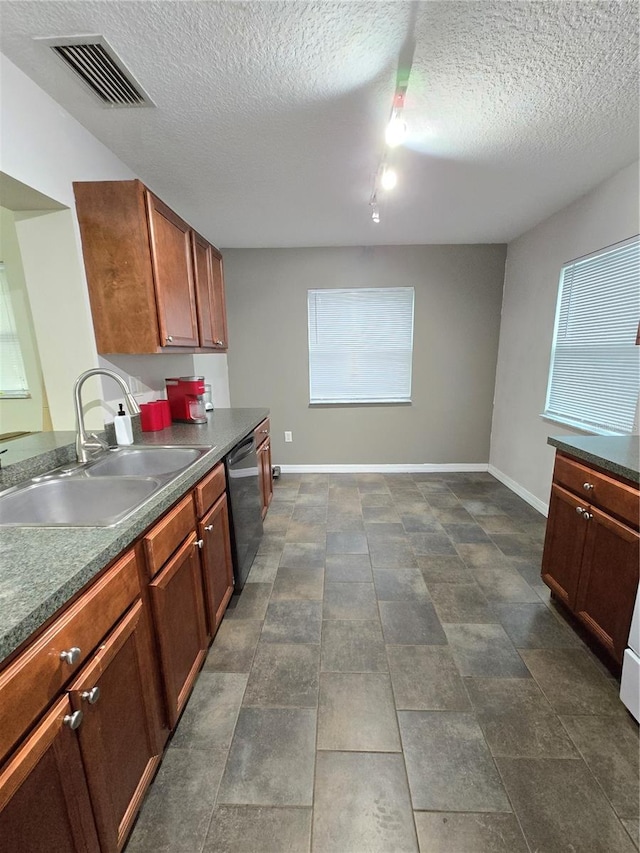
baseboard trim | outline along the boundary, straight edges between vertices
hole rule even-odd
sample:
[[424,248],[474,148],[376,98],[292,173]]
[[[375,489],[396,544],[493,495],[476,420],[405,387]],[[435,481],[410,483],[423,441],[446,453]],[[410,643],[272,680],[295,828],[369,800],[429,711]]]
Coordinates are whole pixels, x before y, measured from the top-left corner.
[[508,487],[512,491],[524,500],[539,512],[546,517],[548,516],[549,506],[508,476],[494,466],[489,463],[488,472],[498,480]]
[[457,472],[461,473],[482,472],[488,471],[488,463],[424,463],[408,464],[330,464],[308,465],[280,465],[281,473],[420,473]]

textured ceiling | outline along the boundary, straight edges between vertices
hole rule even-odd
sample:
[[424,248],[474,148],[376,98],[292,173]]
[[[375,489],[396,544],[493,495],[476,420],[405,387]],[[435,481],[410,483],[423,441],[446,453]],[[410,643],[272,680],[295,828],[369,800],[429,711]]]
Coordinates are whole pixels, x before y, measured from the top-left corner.
[[[222,2],[74,2],[2,0],[0,49],[207,237],[221,247],[503,242],[511,239],[638,158],[638,5],[631,2]],[[157,105],[152,109],[110,109],[102,107],[44,45],[33,38],[83,33],[104,35]],[[404,147],[393,154],[400,176],[397,188],[382,201],[380,226],[371,222],[368,203],[392,100],[399,58],[415,45],[405,112],[410,132]]]

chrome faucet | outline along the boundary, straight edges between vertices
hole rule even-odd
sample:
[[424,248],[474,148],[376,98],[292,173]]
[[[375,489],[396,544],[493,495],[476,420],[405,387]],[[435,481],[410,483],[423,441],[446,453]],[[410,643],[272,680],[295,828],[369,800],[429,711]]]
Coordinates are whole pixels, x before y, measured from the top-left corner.
[[130,415],[139,414],[140,409],[127,384],[119,374],[111,370],[100,368],[93,368],[82,373],[75,382],[74,389],[74,396],[77,432],[76,439],[76,450],[78,462],[85,463],[89,461],[91,457],[101,450],[108,450],[108,444],[93,433],[88,435],[85,429],[81,398],[81,390],[85,380],[91,376],[102,375],[109,377],[116,381],[122,388]]

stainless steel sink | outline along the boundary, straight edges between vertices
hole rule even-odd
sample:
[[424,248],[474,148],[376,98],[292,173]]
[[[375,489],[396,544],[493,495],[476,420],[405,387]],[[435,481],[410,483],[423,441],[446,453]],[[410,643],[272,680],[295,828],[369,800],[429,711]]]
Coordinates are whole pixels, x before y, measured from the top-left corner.
[[132,446],[113,448],[88,463],[57,469],[0,494],[0,526],[16,525],[29,526],[109,527],[118,524],[138,509],[158,491],[212,448],[208,446]]
[[163,476],[169,474],[176,474],[186,468],[211,449],[210,447],[141,446],[132,445],[128,447],[122,447],[111,450],[96,461],[91,463],[84,469],[87,476],[94,477],[119,476]]
[[121,521],[141,505],[163,485],[162,479],[147,477],[104,477],[93,479],[80,476],[44,480],[13,489],[0,496],[0,525],[42,526],[83,526],[110,527]]

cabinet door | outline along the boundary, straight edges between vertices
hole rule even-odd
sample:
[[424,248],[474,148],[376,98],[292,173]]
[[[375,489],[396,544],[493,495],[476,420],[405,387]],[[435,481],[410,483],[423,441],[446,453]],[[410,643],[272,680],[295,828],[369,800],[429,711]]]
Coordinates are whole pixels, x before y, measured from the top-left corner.
[[211,256],[212,282],[213,304],[213,330],[214,344],[217,349],[223,350],[227,350],[228,346],[228,338],[226,314],[226,306],[224,282],[223,262],[221,254],[214,248],[210,246]]
[[155,285],[161,346],[192,347],[198,345],[198,333],[196,315],[196,305],[189,226],[151,193],[146,193],[149,223],[151,255]]
[[107,638],[69,689],[73,709],[82,711],[83,719],[78,734],[102,850],[117,851],[122,848],[160,759],[161,749],[156,723],[155,690],[152,678],[153,657],[151,651],[148,621],[142,603],[139,599]]
[[264,519],[266,512],[265,500],[264,465],[264,449],[266,442],[263,442],[256,450],[257,457],[258,481],[261,505],[262,517]]
[[543,554],[541,575],[543,580],[566,605],[574,609],[586,532],[586,526],[582,512],[588,505],[576,498],[569,492],[554,484],[552,488]]
[[216,346],[214,335],[214,313],[215,309],[214,302],[212,261],[210,244],[195,232],[191,233],[196,291],[199,340],[201,347],[212,347]]
[[0,772],[0,836],[2,849],[14,853],[99,853],[100,850],[76,734],[63,721],[73,713],[67,696],[58,701],[23,745],[17,751]]
[[149,585],[161,661],[161,670],[170,727],[174,727],[184,706],[206,653],[207,644],[202,584],[202,574],[198,541],[194,535],[188,537],[165,567]]
[[637,532],[593,507],[589,507],[589,518],[583,521],[586,531],[585,547],[575,609],[576,614],[596,636],[616,661],[621,662],[627,643],[638,582],[640,553],[639,546],[640,537]]
[[273,495],[273,483],[271,457],[270,438],[263,443],[263,450],[261,459],[262,463],[263,510],[263,518],[265,517]]
[[232,559],[231,555],[227,500],[226,495],[222,495],[207,514],[199,523],[199,536],[203,542],[202,555],[206,610],[209,637],[214,636],[219,626],[234,588]]

